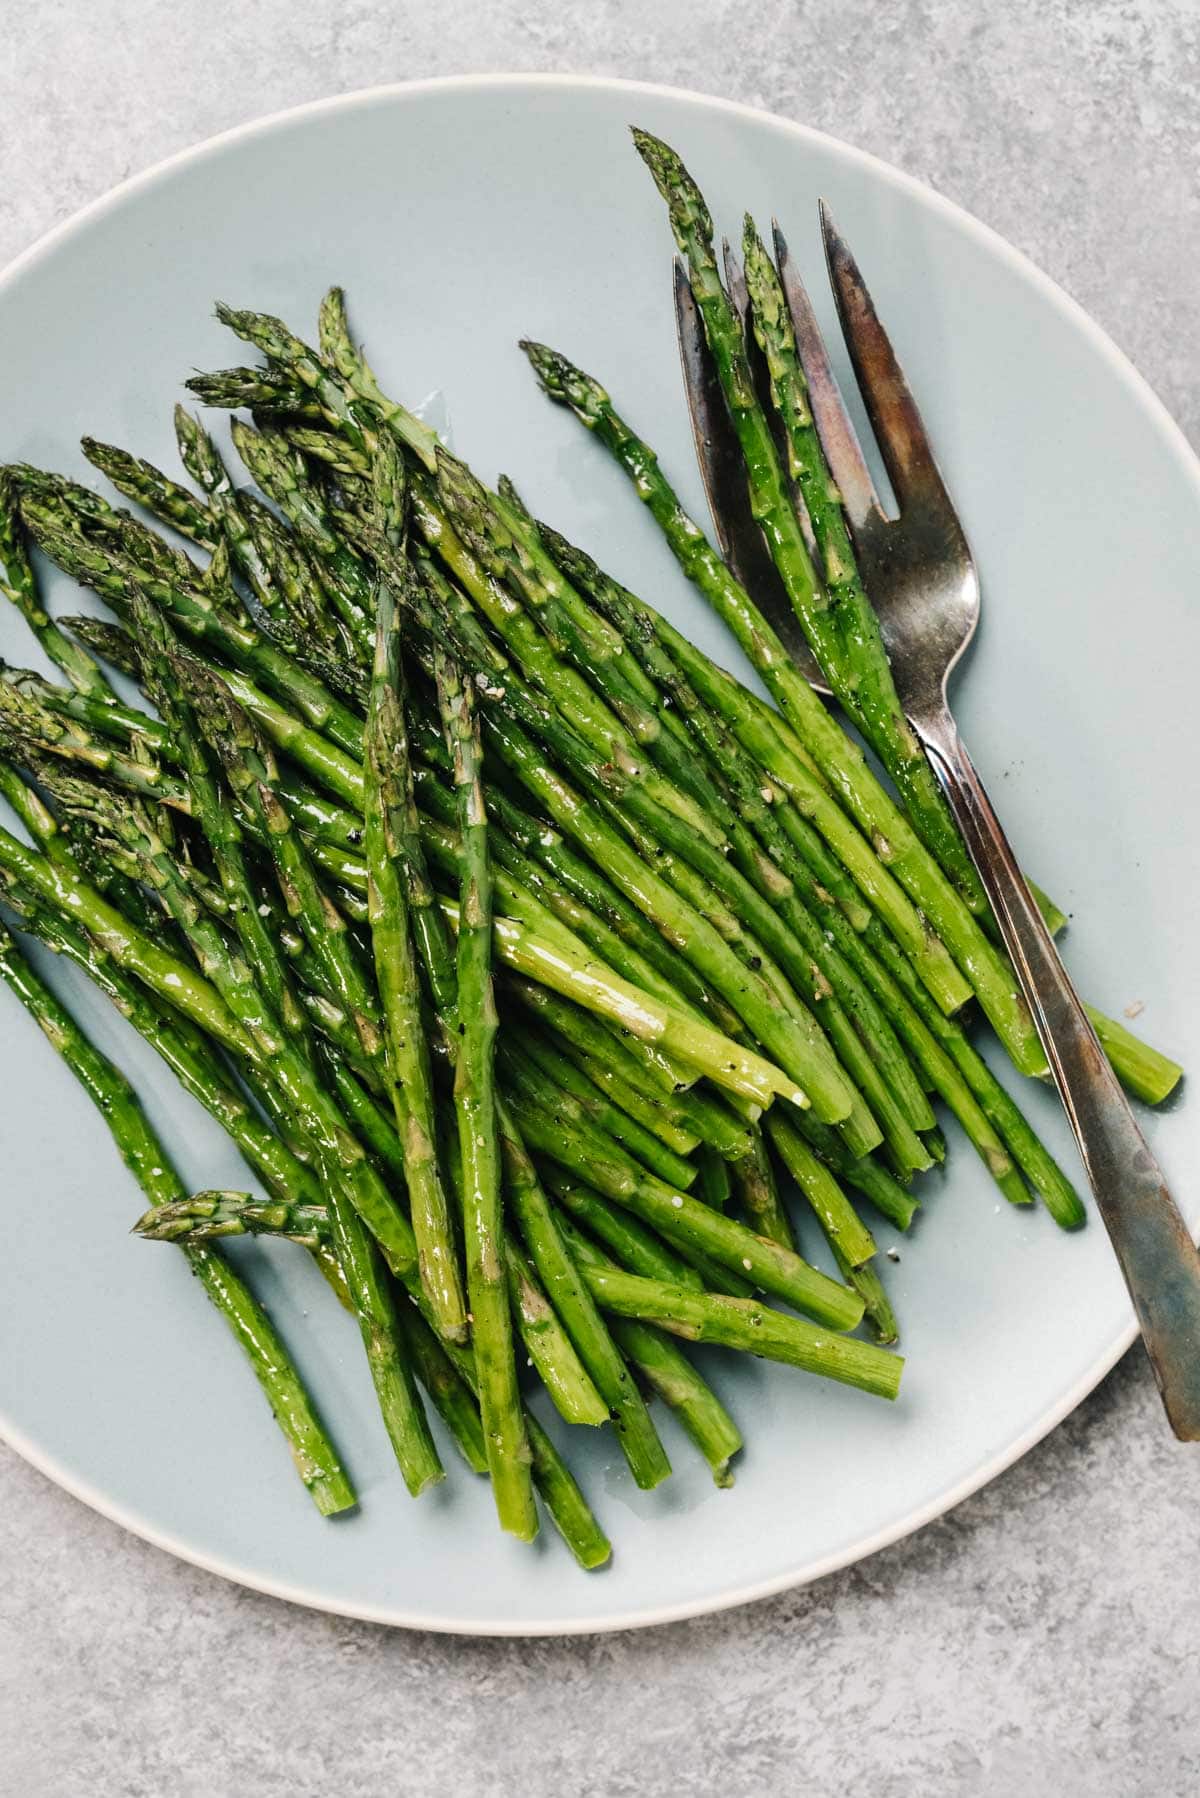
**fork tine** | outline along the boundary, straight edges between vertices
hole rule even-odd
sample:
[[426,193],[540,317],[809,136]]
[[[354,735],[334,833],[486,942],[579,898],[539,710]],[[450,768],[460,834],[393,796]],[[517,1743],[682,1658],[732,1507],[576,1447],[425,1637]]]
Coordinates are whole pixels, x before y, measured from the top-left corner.
[[809,401],[824,454],[842,498],[851,530],[859,528],[871,518],[884,515],[856,433],[835,378],[812,305],[777,220],[771,220],[777,268],[791,318],[799,356],[809,391]]
[[726,236],[722,241],[725,284],[732,304],[745,329],[749,310],[749,297],[741,262],[732,248],[729,240]]
[[889,339],[881,323],[856,262],[822,200],[819,210],[828,268],[843,333],[872,426],[901,511],[915,500],[940,510],[952,508],[917,407]]
[[[677,335],[697,457],[719,547],[725,560],[741,584],[760,597],[782,586],[760,529],[751,512],[740,450],[730,420],[686,271],[680,258],[674,260],[674,287]],[[791,612],[785,599],[782,610]]]

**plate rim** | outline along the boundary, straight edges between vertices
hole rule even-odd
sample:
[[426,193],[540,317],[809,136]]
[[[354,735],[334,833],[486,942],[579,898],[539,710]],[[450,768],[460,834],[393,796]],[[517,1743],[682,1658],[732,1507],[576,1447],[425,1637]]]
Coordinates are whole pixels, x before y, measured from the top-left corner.
[[[784,136],[815,144],[867,169],[882,182],[914,194],[1009,264],[1070,319],[1155,423],[1200,497],[1200,457],[1148,380],[1078,300],[1003,235],[926,182],[848,141],[765,108],[670,84],[608,76],[514,71],[452,75],[386,83],[308,101],[254,118],[178,150],[112,186],[45,232],[0,270],[0,295],[78,230],[181,168],[305,118],[437,93],[527,88],[595,90],[666,98],[766,126]],[[258,1593],[324,1613],[382,1625],[450,1635],[515,1639],[582,1636],[653,1627],[718,1613],[805,1586],[863,1560],[919,1531],[1003,1474],[1048,1435],[1098,1386],[1139,1336],[1131,1301],[1125,1322],[1087,1371],[1013,1442],[921,1508],[867,1538],[809,1564],[722,1593],[611,1616],[519,1621],[434,1619],[393,1606],[337,1601],[289,1581],[263,1577],[225,1557],[206,1553],[114,1501],[66,1466],[0,1413],[0,1440],[62,1490],[136,1537],[190,1565]]]

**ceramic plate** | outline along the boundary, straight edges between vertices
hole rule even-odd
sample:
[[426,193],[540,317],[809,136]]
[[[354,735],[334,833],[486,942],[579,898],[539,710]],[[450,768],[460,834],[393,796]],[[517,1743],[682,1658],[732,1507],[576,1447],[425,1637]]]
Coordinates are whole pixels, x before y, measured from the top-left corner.
[[[703,185],[722,229],[737,232],[743,207],[781,218],[828,326],[815,208],[822,194],[857,252],[924,409],[983,572],[985,625],[959,689],[960,720],[1030,868],[1072,915],[1068,958],[1085,992],[1113,1013],[1141,1003],[1140,1028],[1186,1063],[1198,1063],[1197,833],[1180,802],[1200,761],[1194,670],[1199,664],[1200,477],[1186,443],[1136,373],[1069,298],[988,230],[908,178],[829,138],[744,108],[669,90],[599,81],[513,77],[398,87],[305,108],[217,139],[125,185],[24,255],[0,286],[0,452],[89,476],[76,442],[88,430],[174,467],[170,411],[188,372],[243,359],[210,310],[216,296],[310,323],[325,286],[340,280],[383,384],[413,402],[440,390],[456,444],[488,478],[506,469],[536,507],[740,673],[736,651],[686,583],[621,477],[572,419],[540,399],[515,340],[527,333],[560,346],[608,384],[702,516],[673,337],[668,225],[626,129],[638,121],[676,144]],[[901,1319],[909,1370],[895,1407],[786,1370],[705,1357],[748,1442],[733,1491],[717,1491],[669,1419],[663,1425],[676,1476],[652,1496],[635,1492],[609,1435],[574,1431],[570,1456],[616,1546],[610,1569],[586,1576],[550,1532],[531,1550],[498,1535],[486,1487],[459,1470],[417,1505],[407,1499],[379,1425],[356,1334],[299,1251],[250,1245],[244,1257],[312,1382],[362,1494],[356,1515],[322,1523],[304,1497],[251,1380],[177,1257],[128,1238],[140,1202],[96,1115],[14,1004],[0,995],[6,1249],[0,1260],[0,1429],[20,1452],[77,1496],[156,1544],[251,1587],[337,1612],[415,1627],[498,1635],[605,1630],[699,1614],[783,1589],[859,1559],[938,1515],[1021,1456],[1092,1388],[1134,1337],[1131,1311],[1099,1224],[1067,1239],[1043,1213],[1005,1207],[960,1138],[944,1178],[926,1178],[919,1225],[882,1266]],[[240,1185],[245,1174],[218,1132],[79,981],[54,971],[98,1039],[132,1075],[195,1185]],[[1147,1125],[1170,1177],[1200,1223],[1199,1139],[1181,1116]],[[1035,1122],[1069,1163],[1072,1155],[1050,1094],[1025,1091]],[[0,652],[19,663],[38,659],[12,612],[0,617]],[[77,595],[55,580],[51,605],[76,608]]]

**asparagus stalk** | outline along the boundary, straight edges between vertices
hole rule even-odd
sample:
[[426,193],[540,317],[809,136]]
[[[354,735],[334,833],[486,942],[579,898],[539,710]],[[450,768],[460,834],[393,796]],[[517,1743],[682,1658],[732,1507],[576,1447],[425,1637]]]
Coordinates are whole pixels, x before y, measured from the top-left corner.
[[[354,1507],[355,1493],[284,1343],[244,1282],[215,1250],[197,1244],[187,1249],[190,1266],[244,1350],[292,1454],[297,1470],[322,1516]],[[126,1078],[87,1038],[71,1014],[34,971],[5,927],[0,923],[0,976],[21,1002],[104,1116],[119,1152],[150,1203],[156,1210],[181,1200],[187,1192]]]
[[[609,1411],[574,1348],[548,1298],[539,1286],[533,1265],[512,1234],[506,1234],[503,1250],[509,1297],[518,1331],[531,1363],[565,1422],[597,1427],[609,1421]],[[525,1418],[527,1439],[529,1418]]]
[[[883,1006],[926,1077],[954,1111],[1001,1189],[1015,1202],[1024,1202],[1023,1186],[1004,1145],[950,1058],[944,1054],[917,1012],[913,971],[904,963],[907,995],[878,959],[878,943],[889,940],[878,920],[861,919],[858,927],[868,933],[862,942],[844,910],[834,902],[835,873],[820,861],[805,888],[820,912],[823,926]],[[644,653],[647,665],[689,718],[696,718],[703,741],[712,729],[704,705],[658,635],[654,615],[581,553],[543,525],[541,533],[557,558],[618,624],[631,651]],[[1000,1106],[1008,1108],[1010,1127],[1016,1129],[1028,1162],[1038,1169],[1039,1186],[1062,1221],[1078,1221],[1079,1207],[1069,1186],[1035,1138],[1001,1088]],[[774,830],[777,816],[787,822],[786,811],[766,815],[765,802],[758,827],[791,874],[801,876],[801,862],[788,859]],[[955,1024],[946,1026],[947,1035],[973,1059],[972,1070],[990,1093],[991,1077]],[[921,993],[921,1011],[940,1025],[944,1020]],[[811,857],[811,845],[801,836],[803,851]]]
[[[163,991],[182,991],[193,996],[194,1007],[224,1031],[232,1045],[244,1051],[247,1045],[237,1042],[237,1027],[203,991],[203,982],[194,985],[184,965],[148,954],[151,946],[99,900],[99,895],[88,894],[84,883],[59,866],[60,882],[43,878],[43,892],[105,927],[107,936],[131,963],[159,976]],[[578,1488],[535,1419],[528,1419],[535,1480],[560,1530],[583,1566],[596,1566],[605,1560],[609,1548]],[[385,1230],[390,1264],[419,1296],[414,1247],[397,1213]],[[531,1353],[534,1329],[544,1332],[548,1310],[543,1299],[541,1318],[531,1318]],[[8,840],[19,866],[30,857],[15,840]],[[535,1295],[528,1280],[521,1280],[527,1302]],[[44,875],[50,872],[35,860],[31,869]]]
[[[1177,1066],[1140,1043],[1112,1021],[1099,1017],[1098,1022],[1107,1035],[1108,1044],[1114,1063],[1134,1094],[1152,1103],[1157,1102],[1168,1092],[1180,1076]],[[762,731],[764,719],[771,735],[778,739],[788,735],[782,721],[769,712],[751,695],[737,692],[736,684],[711,664],[706,664],[701,674],[694,663],[690,671],[699,688],[704,682],[716,688],[727,701],[736,692],[740,705],[746,709],[739,728]],[[327,422],[348,433],[351,444],[367,440],[359,425],[346,413],[340,417],[333,408],[326,412]],[[933,946],[942,958],[946,954],[939,943],[926,931],[925,950],[918,942],[908,945],[910,951],[919,962]],[[961,1002],[961,993],[943,990],[939,994],[943,1006],[948,1009]],[[782,817],[786,828],[793,832],[799,822],[793,813],[788,812]],[[875,879],[887,879],[881,866],[876,864]],[[678,640],[675,645],[695,655],[687,645]],[[904,937],[904,925],[890,920]],[[865,867],[861,871],[865,879],[873,878]],[[348,402],[344,391],[342,397],[344,413]],[[810,762],[808,771],[811,778],[815,768]],[[701,544],[703,540],[693,526],[693,531]],[[828,789],[822,785],[824,796],[828,800]],[[893,902],[898,891],[893,884]],[[404,410],[396,408],[397,416]],[[827,817],[826,822],[833,828],[831,821]],[[909,916],[915,921],[915,913]],[[806,798],[813,799],[811,792]]]
[[17,608],[48,656],[64,673],[73,688],[102,702],[114,698],[109,684],[93,657],[85,649],[65,635],[46,610],[39,595],[35,576],[25,547],[14,482],[10,473],[0,470],[0,592]]
[[335,1179],[329,1186],[329,1210],[333,1244],[352,1299],[384,1422],[408,1489],[414,1498],[445,1476],[415,1386],[410,1358],[402,1349],[393,1295],[385,1276],[383,1260],[342,1185]]
[[790,1128],[784,1119],[767,1119],[768,1132],[785,1165],[811,1206],[826,1236],[848,1269],[852,1270],[867,1263],[876,1253],[875,1241],[826,1167],[810,1149],[798,1132]]
[[666,1286],[617,1270],[597,1269],[588,1271],[589,1284],[600,1306],[621,1315],[640,1317],[688,1340],[717,1343],[798,1367],[892,1400],[898,1395],[903,1359],[849,1336],[831,1334],[812,1324],[749,1300],[721,1294],[698,1294]]
[[344,431],[356,446],[364,447],[364,434],[355,400],[377,415],[432,472],[438,442],[434,431],[402,407],[393,407],[382,394],[364,358],[354,353],[344,365],[337,357],[341,344],[350,345],[349,335],[343,326],[341,292],[335,288],[327,294],[321,308],[321,357],[291,333],[281,320],[273,316],[217,304],[216,316],[244,341],[252,343],[271,361],[282,365],[292,383],[309,392],[324,418],[334,429]]
[[[502,1525],[527,1540],[537,1529],[528,1469],[528,1452],[517,1388],[503,1261],[500,1151],[496,1119],[494,1052],[497,1022],[492,975],[492,885],[481,775],[482,749],[470,689],[454,663],[443,655],[437,663],[438,696],[447,743],[453,758],[462,852],[459,927],[457,941],[457,1044],[454,1097],[462,1169],[467,1276],[486,1440]],[[378,678],[387,679],[399,666],[393,619],[387,616],[382,595],[376,665]]]
[[[394,615],[389,589],[381,585],[371,709],[367,727],[367,853],[370,872],[369,911],[376,972],[386,1020],[390,1087],[402,1141],[414,1226],[422,1257],[422,1275],[443,1335],[459,1339],[465,1331],[465,1307],[445,1195],[437,1160],[431,1073],[420,1012],[417,970],[402,880],[396,868],[397,842],[396,811],[404,805],[407,750]],[[485,1399],[485,1434],[491,1443],[496,1427],[489,1395]],[[502,1269],[496,1265],[496,1285],[503,1297]],[[506,1303],[503,1307],[506,1332],[508,1315]]]
[[808,604],[788,590],[812,649],[842,705],[869,738],[897,787],[912,823],[976,915],[988,913],[987,899],[926,757],[900,706],[876,615],[859,578],[839,496],[828,471],[807,400],[807,387],[797,352],[789,314],[778,276],[748,214],[743,237],[744,268],[754,335],[765,358],[772,398],[785,435],[788,472],[802,493],[824,575]]
[[[512,653],[527,676],[592,751],[625,776],[627,781],[716,847],[722,845],[721,833],[702,806],[657,772],[640,752],[637,740],[613,710],[555,650],[521,605],[503,590],[482,559],[490,543],[482,490],[462,466],[439,454],[439,494],[444,502],[452,490],[453,522],[471,533],[464,541],[420,483],[414,487],[414,516],[419,529]],[[453,491],[449,486],[451,470],[456,480]]]
[[[762,1057],[676,1009],[629,985],[587,954],[582,945],[569,954],[560,942],[543,939],[513,920],[497,917],[494,921],[494,944],[497,955],[511,968],[573,1000],[584,1009],[610,1019],[629,1034],[659,1046],[709,1076],[718,1085],[765,1108],[777,1093],[804,1108],[806,1098],[784,1072]],[[458,907],[443,899],[441,908],[452,925],[457,927]],[[0,864],[4,845],[0,838]]]
[[[632,983],[686,1009],[728,1034],[740,1029],[738,1015],[707,986],[689,962],[638,908],[588,859],[574,851],[548,821],[523,809],[503,787],[493,783],[487,793],[489,812],[497,821],[497,859],[600,956]],[[428,765],[416,771],[417,792],[425,809],[436,812],[440,770]],[[667,1083],[670,1090],[687,1081],[680,1072]]]
[[[222,666],[217,670],[235,699],[248,713],[277,750],[282,750],[327,791],[361,812],[363,800],[363,771],[359,762],[275,700],[237,668]],[[66,619],[75,634],[115,667],[139,679],[140,664],[132,637],[122,626],[89,617],[79,616]]]
[[[590,1009],[603,1009],[640,1035],[655,1039],[671,1050],[670,1036],[678,1047],[678,1053],[701,1068],[707,1067],[722,1084],[732,1084],[734,1090],[749,1091],[758,1097],[765,1094],[762,1060],[742,1052],[731,1055],[726,1041],[688,1021],[659,1018],[648,1021],[644,1004],[631,1011],[628,1000],[607,981],[600,987],[592,980],[582,978],[580,969],[572,969],[568,990],[590,1005]],[[499,948],[501,954],[516,958],[515,965],[525,967],[525,971],[545,964],[542,960],[542,945],[521,930],[502,930],[498,921]],[[780,1070],[771,1070],[766,1091],[781,1091],[798,1102],[796,1082],[785,1080]],[[126,592],[126,574],[121,574],[113,556],[102,557],[109,574],[104,574],[104,583],[115,583],[122,593]],[[87,561],[75,560],[80,571],[97,578],[99,560],[88,557]],[[182,628],[191,630],[195,621],[193,611],[186,610],[175,618]],[[221,642],[237,647],[236,633],[226,626],[221,626]],[[669,894],[665,902],[675,917],[682,915],[676,895]],[[237,692],[234,681],[227,680],[235,697],[254,701],[255,693]],[[731,966],[726,972],[741,985],[751,985],[745,978],[745,970],[735,974]],[[65,550],[58,541],[59,555],[66,561],[77,555],[73,547]],[[362,794],[362,770],[357,770],[353,784]],[[246,660],[261,666],[261,655],[246,653]],[[716,1066],[712,1066],[712,1049],[719,1043],[725,1043],[725,1048],[718,1048]],[[558,985],[565,976],[561,973],[547,984]],[[300,689],[307,689],[312,685],[306,680],[299,682]],[[324,701],[317,701],[312,710],[324,708]],[[277,672],[280,664],[272,661],[269,666]],[[256,721],[263,721],[260,714],[254,714]],[[351,786],[351,779],[345,779],[345,786]],[[713,944],[719,954],[721,944]],[[328,705],[337,705],[330,697]],[[278,685],[289,685],[281,680]],[[268,729],[273,719],[268,719]]]
[[698,1172],[696,1196],[712,1209],[723,1212],[729,1204],[733,1189],[729,1165],[706,1144],[697,1158]]
[[753,1136],[754,1145],[751,1154],[730,1166],[731,1182],[746,1221],[755,1232],[795,1252],[797,1245],[790,1218],[781,1200],[773,1168],[761,1131],[756,1129]]
[[190,376],[185,385],[203,404],[220,409],[261,411],[271,416],[285,417],[290,421],[302,421],[313,427],[327,423],[326,415],[303,383],[284,374],[280,368],[236,367]]
[[320,559],[328,579],[327,589],[357,648],[367,656],[373,643],[371,578],[361,560],[334,529],[318,490],[308,481],[303,460],[277,432],[256,431],[236,418],[231,425],[232,437],[242,459],[262,491],[277,502],[304,541]]
[[[762,1042],[810,1095],[820,1115],[833,1123],[852,1116],[856,1096],[812,1016],[797,998],[781,1006],[775,994],[791,994],[782,974],[758,973],[752,963],[764,961],[765,950],[753,954],[749,968],[668,881],[648,870],[647,856],[621,837],[631,835],[631,820],[640,820],[649,838],[681,855],[720,890],[731,886],[739,909],[774,954],[789,957],[793,974],[806,975],[811,964],[792,955],[792,946],[772,909],[730,868],[724,857],[615,769],[599,765],[575,733],[536,704],[513,669],[506,669],[501,680],[487,680],[479,687],[493,739],[507,763],[562,828],[570,830],[596,860],[603,845],[608,873],[663,930],[672,928],[700,970],[740,1012]],[[550,765],[543,749],[526,730],[531,727],[591,796],[582,798]],[[864,1149],[879,1137],[858,1101]],[[620,812],[595,804],[606,797],[620,798]],[[452,635],[456,635],[455,621],[445,609],[440,613]]]
[[848,1087],[825,1058],[814,1055],[812,1033],[781,1006],[775,992],[760,975],[743,965],[714,927],[694,909],[619,836],[604,814],[551,768],[531,739],[508,719],[489,710],[490,741],[495,743],[503,760],[549,812],[554,822],[605,867],[610,877],[673,939],[743,1018],[748,1028],[791,1077],[791,1090],[807,1092],[811,1081],[813,1102],[820,1096],[823,1111],[835,1118],[849,1115],[853,1098]]
[[64,570],[108,599],[120,616],[127,608],[131,585],[167,612],[176,628],[233,664],[295,710],[309,727],[328,735],[338,747],[353,755],[361,752],[361,720],[315,678],[252,626],[237,618],[204,587],[197,570],[194,581],[187,585],[177,575],[167,578],[108,545],[72,531],[52,497],[24,495],[21,514],[41,548]]
[[[1106,1040],[1115,1063],[1135,1094],[1155,1103],[1169,1091],[1179,1076],[1177,1066],[1144,1047],[1119,1025],[1098,1015],[1097,1021],[1106,1033]],[[728,677],[720,677],[719,672],[710,668],[710,677],[724,678],[728,686]],[[759,705],[751,696],[745,696],[752,707]]]
[[471,1471],[481,1475],[489,1471],[479,1406],[462,1376],[449,1359],[441,1340],[414,1305],[401,1301],[396,1307],[397,1324],[413,1369],[434,1407],[445,1423]]

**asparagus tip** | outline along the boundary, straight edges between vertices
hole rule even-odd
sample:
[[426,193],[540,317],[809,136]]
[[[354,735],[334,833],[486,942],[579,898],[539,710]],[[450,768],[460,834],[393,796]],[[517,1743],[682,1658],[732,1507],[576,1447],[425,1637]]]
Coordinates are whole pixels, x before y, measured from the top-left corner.
[[661,139],[639,127],[633,125],[631,129],[636,149],[647,167],[669,209],[673,225],[681,236],[687,230],[697,230],[706,242],[711,241],[713,233],[712,219],[701,192],[677,153]]
[[592,423],[609,400],[609,396],[599,383],[551,347],[535,340],[521,339],[518,345],[527,357],[545,393],[551,398],[572,407],[584,423]]

